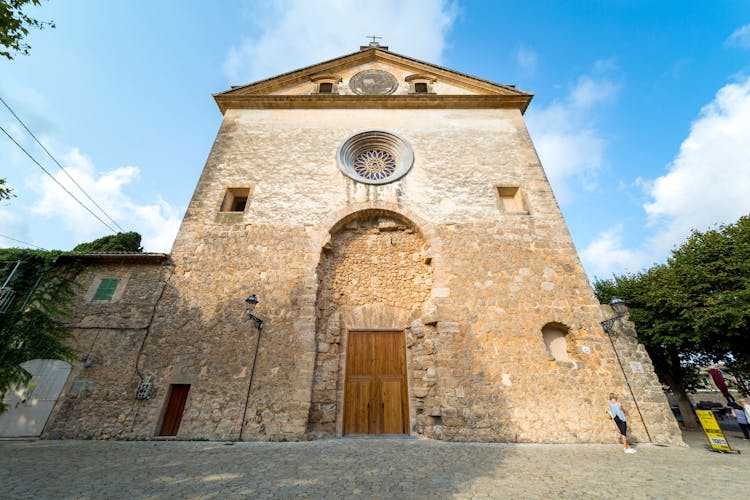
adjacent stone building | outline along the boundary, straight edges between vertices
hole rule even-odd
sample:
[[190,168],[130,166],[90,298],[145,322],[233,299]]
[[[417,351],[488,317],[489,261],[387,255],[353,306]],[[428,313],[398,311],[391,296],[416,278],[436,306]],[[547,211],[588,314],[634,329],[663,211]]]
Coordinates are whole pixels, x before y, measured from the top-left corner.
[[[632,436],[642,442],[680,443],[680,434],[649,361],[624,319],[616,321],[610,338],[599,323],[615,313],[596,301],[522,117],[532,98],[530,94],[390,52],[373,43],[355,53],[214,95],[224,118],[170,255],[95,261],[79,279],[86,290],[73,321],[83,362],[73,369],[44,432],[47,436],[139,439],[300,440],[362,434],[399,434],[446,440],[572,443],[615,442],[616,429],[605,413],[607,393],[618,393],[629,413]],[[248,313],[250,294],[260,302]]]

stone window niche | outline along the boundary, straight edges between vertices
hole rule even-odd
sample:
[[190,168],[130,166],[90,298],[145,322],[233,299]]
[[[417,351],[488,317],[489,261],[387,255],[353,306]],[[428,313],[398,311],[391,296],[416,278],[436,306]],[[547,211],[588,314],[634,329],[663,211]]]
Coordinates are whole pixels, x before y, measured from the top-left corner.
[[220,211],[226,213],[241,213],[245,211],[248,201],[250,192],[250,188],[227,188]]
[[528,210],[523,195],[522,190],[517,186],[496,186],[496,191],[498,199],[498,207],[502,213],[509,214],[528,214]]
[[413,74],[406,77],[405,80],[409,85],[409,94],[434,94],[433,83],[437,80],[433,75],[425,74]]
[[325,94],[323,95],[339,94],[339,84],[343,79],[337,75],[326,74],[324,75],[317,75],[311,78],[311,80],[315,85],[311,93],[314,94]]
[[568,344],[567,337],[569,332],[567,326],[557,323],[547,323],[542,329],[542,337],[547,350],[552,359],[559,362],[569,363],[573,362],[568,353]]
[[225,190],[216,220],[218,222],[240,222],[250,201],[251,188],[245,187],[230,187]]

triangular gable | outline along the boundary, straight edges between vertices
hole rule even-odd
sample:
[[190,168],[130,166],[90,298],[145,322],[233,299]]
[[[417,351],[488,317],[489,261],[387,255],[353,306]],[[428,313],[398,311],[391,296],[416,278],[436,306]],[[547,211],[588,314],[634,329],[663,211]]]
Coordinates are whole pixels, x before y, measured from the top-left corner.
[[[237,87],[215,94],[214,97],[222,112],[235,108],[301,108],[354,107],[419,108],[423,107],[444,108],[466,107],[515,108],[525,111],[533,95],[506,85],[501,85],[375,47],[363,50],[253,83]],[[316,77],[342,74],[354,68],[363,67],[369,64],[376,64],[400,70],[401,74],[429,75],[446,86],[450,86],[461,91],[426,96],[402,95],[311,95],[308,91],[295,96],[294,89],[307,87]]]

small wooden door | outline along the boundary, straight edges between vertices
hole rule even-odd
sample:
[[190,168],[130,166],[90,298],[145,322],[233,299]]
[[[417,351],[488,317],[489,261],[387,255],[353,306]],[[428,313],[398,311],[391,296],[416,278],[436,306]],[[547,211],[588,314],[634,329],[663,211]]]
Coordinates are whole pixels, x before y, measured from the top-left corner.
[[161,428],[159,436],[176,436],[180,425],[187,398],[190,388],[190,384],[173,384],[170,388],[167,405],[163,416]]
[[357,331],[348,333],[343,434],[404,434],[409,432],[404,332],[399,331]]

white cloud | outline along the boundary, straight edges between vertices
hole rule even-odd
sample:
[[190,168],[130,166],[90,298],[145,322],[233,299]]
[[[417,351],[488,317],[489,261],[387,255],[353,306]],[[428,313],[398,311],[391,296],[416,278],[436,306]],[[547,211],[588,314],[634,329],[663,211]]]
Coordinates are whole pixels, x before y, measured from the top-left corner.
[[[62,163],[68,172],[83,189],[87,191],[105,211],[127,231],[137,231],[143,236],[142,243],[146,251],[168,252],[179,227],[180,217],[176,209],[161,199],[144,204],[136,202],[124,189],[136,182],[140,174],[138,167],[126,166],[103,172],[98,171],[89,159],[75,148],[62,158]],[[105,226],[82,207],[56,183],[47,176],[33,181],[29,187],[41,196],[30,211],[38,217],[54,220],[70,232],[74,240],[78,242],[89,241],[110,233]],[[62,171],[57,171],[55,178],[110,226],[115,226],[107,217],[101,214]]]
[[643,206],[647,220],[644,231],[650,234],[641,248],[629,249],[623,245],[622,225],[601,234],[580,253],[590,273],[597,276],[607,276],[613,273],[635,272],[666,259],[672,249],[683,243],[692,229],[703,231],[718,224],[733,223],[741,216],[750,213],[750,115],[750,76],[741,82],[729,84],[720,89],[713,100],[701,110],[699,117],[693,122],[689,135],[683,142],[674,160],[669,164],[667,173],[655,179],[636,179],[636,183],[652,200]]
[[580,77],[566,98],[561,101],[556,101],[544,109],[531,109],[526,118],[528,127],[551,184],[559,201],[564,204],[572,199],[577,189],[591,190],[597,186],[597,173],[604,163],[604,153],[608,142],[595,124],[595,114],[598,108],[614,100],[619,92],[619,85],[605,77],[593,78],[585,75]]
[[516,50],[515,55],[516,60],[520,68],[524,71],[528,73],[532,73],[536,70],[537,64],[537,56],[536,52],[532,49],[525,47],[521,46]]
[[656,179],[651,185],[650,194],[653,200],[643,206],[655,233],[651,243],[657,251],[664,252],[681,243],[692,229],[704,230],[717,223],[730,223],[750,211],[750,85],[750,76],[743,81],[727,85],[720,89],[712,102],[701,110],[700,117],[692,124],[690,133],[681,146],[678,154],[668,168],[668,173]]
[[726,41],[726,44],[748,48],[750,48],[750,24],[746,24],[738,29],[730,35]]
[[[44,95],[30,87],[20,85],[12,79],[0,81],[0,91],[7,96],[6,100],[45,146],[66,168],[67,172],[127,231],[138,231],[143,237],[143,245],[146,251],[169,251],[180,223],[181,213],[157,195],[155,200],[140,202],[127,191],[133,191],[140,174],[138,167],[128,166],[104,172],[98,170],[87,157],[76,148],[70,149],[58,140],[60,129],[54,107],[49,104]],[[70,249],[76,244],[110,234],[109,230],[84,209],[36,166],[17,146],[0,133],[0,176],[7,179],[18,196],[0,204],[0,234],[26,242],[52,249]],[[116,230],[115,225],[97,209],[63,172],[52,162],[7,110],[0,105],[0,124],[62,184],[101,218]],[[26,246],[16,241],[0,238],[0,247]]]
[[378,41],[397,53],[440,64],[447,33],[453,23],[457,9],[454,3],[443,0],[422,0],[418,2],[391,0],[322,0],[313,2],[300,0],[255,2],[250,16],[253,21],[252,34],[230,49],[224,63],[224,69],[232,84],[241,85],[356,51],[360,45],[367,45],[365,35],[370,34],[384,37]]
[[589,77],[584,75],[579,80],[570,95],[570,102],[573,107],[582,110],[590,109],[598,105],[609,102],[614,98],[619,90],[619,86],[613,82],[606,79],[595,80]]
[[587,246],[581,253],[581,258],[586,264],[587,271],[593,276],[605,278],[614,273],[620,274],[624,272],[638,272],[652,263],[648,252],[640,250],[631,250],[624,247],[623,242],[623,226],[619,225],[611,229],[599,234],[592,243]]

